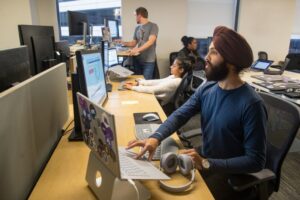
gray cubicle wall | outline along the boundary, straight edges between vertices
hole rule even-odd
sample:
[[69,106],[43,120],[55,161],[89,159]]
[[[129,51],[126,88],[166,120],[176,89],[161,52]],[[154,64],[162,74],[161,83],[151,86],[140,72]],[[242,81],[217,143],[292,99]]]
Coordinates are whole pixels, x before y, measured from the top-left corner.
[[65,64],[62,63],[39,74],[0,94],[0,199],[19,200],[26,199],[31,190],[48,160],[53,149],[61,137],[61,130],[68,118],[69,114],[68,109],[67,92],[66,71]]

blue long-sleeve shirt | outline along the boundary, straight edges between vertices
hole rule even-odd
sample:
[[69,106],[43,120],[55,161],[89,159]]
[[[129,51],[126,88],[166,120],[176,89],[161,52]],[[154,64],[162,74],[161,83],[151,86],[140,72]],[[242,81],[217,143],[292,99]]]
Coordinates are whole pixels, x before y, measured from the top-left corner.
[[209,82],[202,87],[197,89],[194,95],[183,105],[172,114],[159,128],[151,137],[156,138],[161,141],[176,131],[190,119],[191,117],[200,112],[201,114],[201,121],[203,136],[203,143],[202,152],[198,152],[204,157],[207,158],[210,164],[210,170],[225,173],[247,173],[256,172],[264,168],[266,158],[266,136],[267,114],[263,101],[259,95],[246,83],[240,87],[232,90],[224,90],[215,82]]

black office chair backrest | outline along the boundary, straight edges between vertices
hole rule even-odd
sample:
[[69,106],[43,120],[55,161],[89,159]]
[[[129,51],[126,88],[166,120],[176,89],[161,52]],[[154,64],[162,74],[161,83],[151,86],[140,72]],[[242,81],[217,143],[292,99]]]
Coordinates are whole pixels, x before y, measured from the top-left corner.
[[267,134],[267,155],[266,168],[270,169],[276,174],[276,178],[274,184],[274,190],[278,192],[280,181],[280,177],[281,167],[284,159],[289,150],[296,135],[298,131],[300,122],[300,113],[299,109],[296,105],[281,98],[275,96],[271,94],[264,93],[260,93],[260,95],[263,99],[265,103],[268,115]]
[[162,107],[164,111],[167,116],[171,115],[174,111],[188,99],[190,95],[189,92],[191,89],[192,71],[185,73],[185,75],[183,76],[181,81],[177,89],[170,102],[165,105],[162,106]]
[[63,41],[59,41],[55,43],[55,48],[56,50],[65,54],[65,56],[70,57],[70,50],[69,45],[67,40],[61,40]]
[[192,75],[193,75],[192,71],[189,71],[183,76],[182,80],[175,93],[173,99],[173,101],[175,109],[177,109],[178,108],[188,100],[190,96],[191,86]]
[[179,52],[171,52],[169,56],[170,67],[172,65],[174,61],[177,57]]
[[287,66],[286,65],[286,70],[300,70],[300,54],[298,53],[299,54],[295,53],[291,53],[289,54],[285,57],[290,59],[290,60]]
[[259,51],[258,54],[258,59],[261,60],[268,60],[268,54],[267,53],[263,51]]

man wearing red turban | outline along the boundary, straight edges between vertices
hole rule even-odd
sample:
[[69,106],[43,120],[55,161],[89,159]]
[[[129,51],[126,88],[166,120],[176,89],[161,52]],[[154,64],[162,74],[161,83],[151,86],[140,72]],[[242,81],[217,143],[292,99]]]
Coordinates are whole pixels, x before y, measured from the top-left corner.
[[245,199],[245,193],[237,193],[232,190],[227,183],[228,174],[233,174],[257,172],[265,167],[266,155],[266,129],[267,115],[264,103],[260,96],[253,90],[251,86],[240,79],[239,73],[250,66],[253,60],[253,56],[251,48],[245,39],[238,33],[226,27],[220,26],[215,28],[213,36],[206,59],[205,71],[208,82],[199,88],[190,99],[170,116],[159,128],[154,134],[147,139],[142,141],[132,141],[128,144],[128,148],[139,146],[144,147],[138,157],[149,151],[149,158],[151,159],[158,144],[164,139],[176,131],[192,117],[200,112],[203,137],[203,145],[201,150],[192,149],[181,151],[191,156],[196,166],[200,171],[205,181],[216,199]]

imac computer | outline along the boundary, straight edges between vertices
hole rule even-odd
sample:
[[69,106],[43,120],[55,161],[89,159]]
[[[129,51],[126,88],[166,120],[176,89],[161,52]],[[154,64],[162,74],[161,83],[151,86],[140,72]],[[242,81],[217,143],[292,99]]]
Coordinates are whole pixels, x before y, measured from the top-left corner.
[[[107,97],[106,83],[104,70],[100,52],[96,50],[81,50],[76,52],[76,58],[78,67],[77,68],[77,73],[73,73],[71,77],[72,77],[72,91],[73,101],[74,105],[77,105],[76,93],[79,92],[83,94],[89,98],[89,99],[97,104],[102,105]],[[68,139],[71,141],[81,141],[83,140],[80,121],[79,111],[77,106],[73,106],[74,116],[74,128]]]
[[56,64],[55,57],[54,30],[52,26],[47,26],[27,25],[18,25],[19,37],[21,45],[27,45],[28,49],[30,65],[30,71],[31,75],[35,75],[46,69],[55,65]]
[[28,49],[26,46],[22,46],[22,47],[10,49],[2,50],[0,50],[0,92],[2,92],[18,83],[30,78],[30,65],[28,53]]
[[75,35],[83,35],[83,40],[85,46],[85,44],[87,35],[90,34],[89,28],[89,24],[87,15],[85,13],[70,11],[68,11],[68,16],[69,34],[70,36]]
[[85,95],[92,101],[100,105],[106,100],[107,96],[106,83],[104,69],[102,64],[102,60],[100,52],[96,50],[83,50],[81,51],[77,51],[76,54],[76,58],[78,65],[79,80],[81,89],[81,91]]
[[106,19],[107,25],[105,26],[109,27],[110,33],[112,38],[114,39],[119,38],[119,33],[118,20],[110,19],[108,19],[107,21]]

